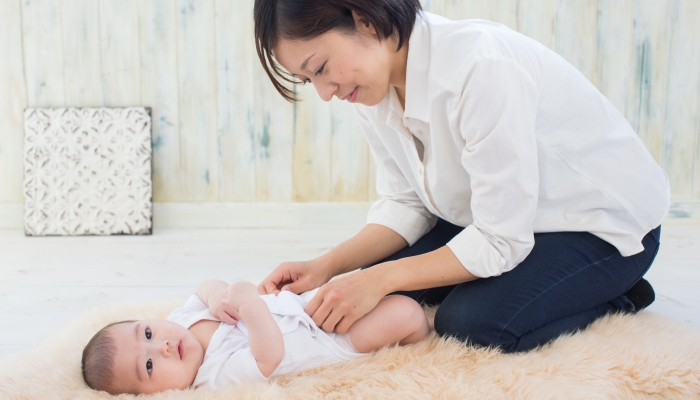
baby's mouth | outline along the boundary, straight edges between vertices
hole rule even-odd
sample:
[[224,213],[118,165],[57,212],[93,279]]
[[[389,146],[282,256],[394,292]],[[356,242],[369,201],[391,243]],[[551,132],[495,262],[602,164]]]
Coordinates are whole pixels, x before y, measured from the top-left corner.
[[179,356],[182,361],[184,348],[182,341],[180,341],[177,347]]

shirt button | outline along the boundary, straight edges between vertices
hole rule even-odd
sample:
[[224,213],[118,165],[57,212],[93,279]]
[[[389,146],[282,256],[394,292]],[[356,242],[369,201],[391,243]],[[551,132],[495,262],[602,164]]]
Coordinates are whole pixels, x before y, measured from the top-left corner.
[[418,131],[418,134],[422,136],[424,133],[423,131]]

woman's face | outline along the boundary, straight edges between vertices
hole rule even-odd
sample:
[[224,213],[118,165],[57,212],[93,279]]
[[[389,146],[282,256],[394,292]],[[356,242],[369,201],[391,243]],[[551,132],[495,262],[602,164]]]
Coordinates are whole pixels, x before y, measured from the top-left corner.
[[[374,106],[383,100],[390,85],[405,86],[405,54],[408,46],[402,46],[402,51],[396,52],[397,41],[391,37],[381,41],[377,40],[377,33],[373,26],[353,12],[356,24],[356,31],[352,35],[333,29],[311,40],[292,40],[280,39],[273,51],[275,59],[288,71],[300,80],[313,84],[320,97],[325,101],[330,101],[334,95],[341,100],[359,103],[368,106]],[[400,55],[404,56],[402,66]]]

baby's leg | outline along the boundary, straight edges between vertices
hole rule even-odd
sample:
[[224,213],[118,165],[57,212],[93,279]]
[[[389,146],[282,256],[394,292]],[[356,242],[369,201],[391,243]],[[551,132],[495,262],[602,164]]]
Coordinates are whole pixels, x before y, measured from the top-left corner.
[[372,311],[355,322],[348,331],[352,344],[358,351],[363,353],[377,350],[386,345],[397,343],[404,344],[414,343],[428,336],[429,332],[428,321],[420,305],[414,300],[408,297],[400,295],[393,295],[383,298]]

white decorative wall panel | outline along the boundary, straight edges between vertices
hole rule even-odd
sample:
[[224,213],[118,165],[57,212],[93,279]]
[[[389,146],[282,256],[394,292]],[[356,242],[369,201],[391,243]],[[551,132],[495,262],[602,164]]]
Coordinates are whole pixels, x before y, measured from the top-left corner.
[[30,108],[25,110],[25,173],[24,186],[25,208],[25,234],[30,235],[85,235],[150,234],[152,225],[151,132],[150,108]]

